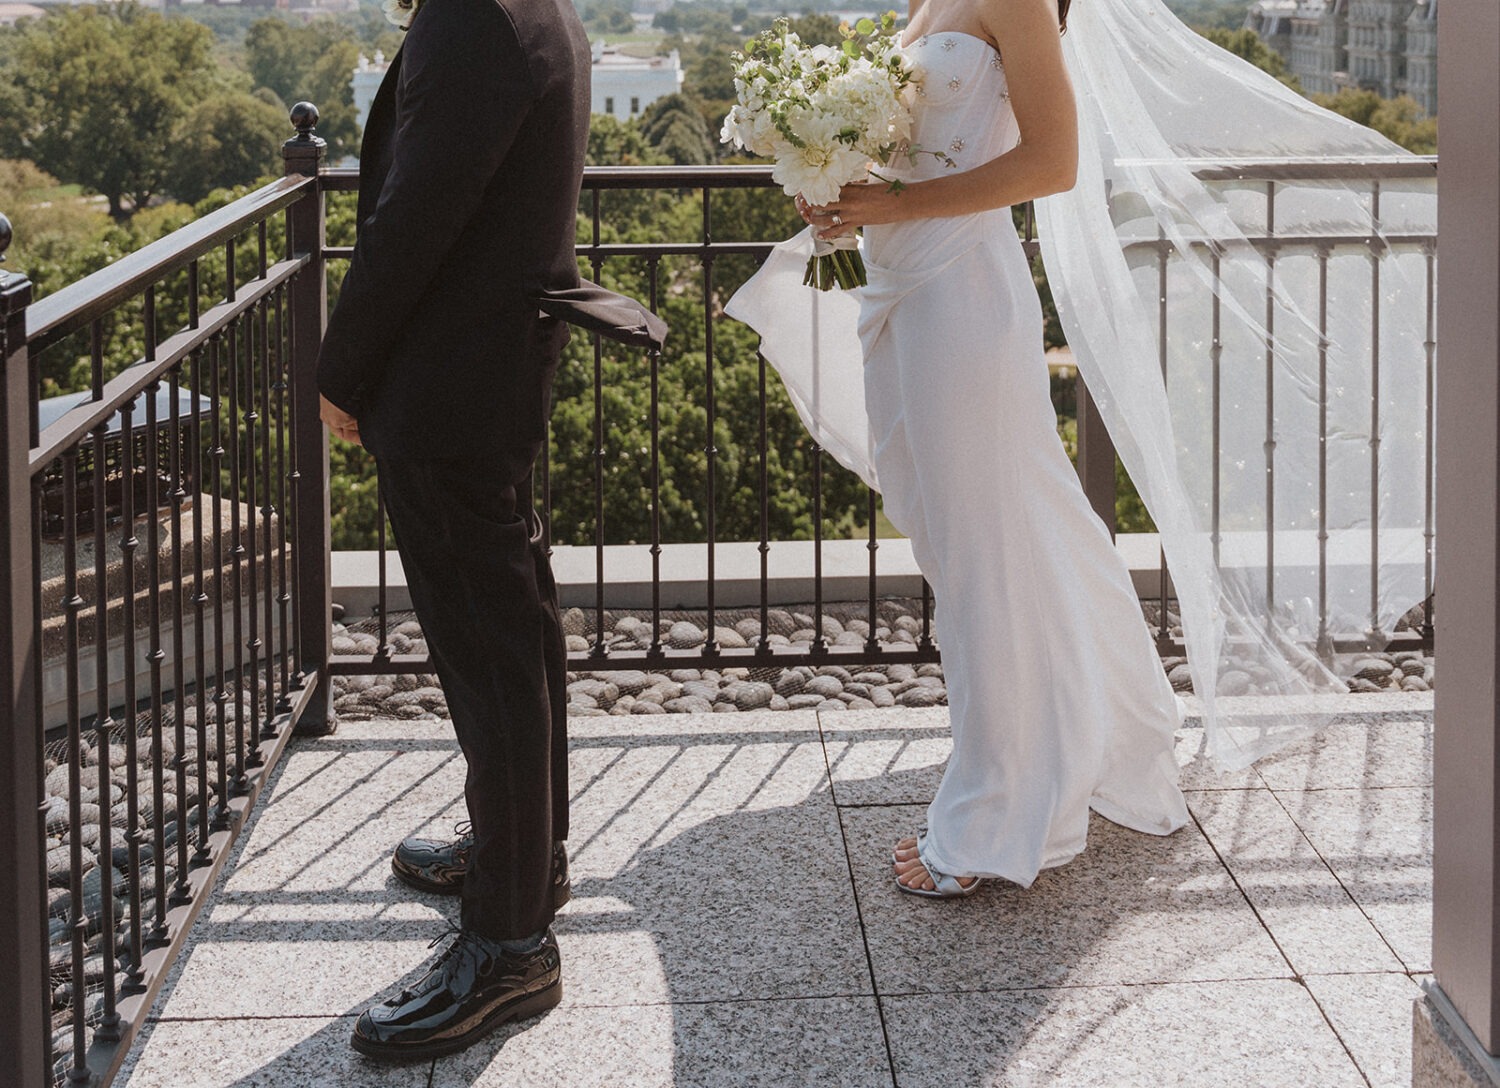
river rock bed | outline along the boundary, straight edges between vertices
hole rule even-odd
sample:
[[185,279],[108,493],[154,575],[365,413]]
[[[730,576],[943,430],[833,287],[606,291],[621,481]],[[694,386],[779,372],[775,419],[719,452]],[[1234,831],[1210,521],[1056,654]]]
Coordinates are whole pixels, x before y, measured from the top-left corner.
[[[568,673],[568,710],[574,716],[816,709],[822,711],[947,705],[947,695],[941,664],[896,662],[873,665],[838,664],[709,668],[680,667],[663,670],[581,670]],[[446,701],[436,674],[334,677],[334,710],[342,720],[446,718]],[[1435,661],[1422,651],[1379,652],[1338,655],[1334,667],[1352,692],[1429,691],[1435,684]],[[586,652],[597,643],[599,629],[609,650],[641,650],[652,645],[650,612],[605,611],[601,629],[593,612],[571,607],[562,616],[569,652]],[[921,601],[880,601],[877,607],[874,640],[895,656],[918,645],[923,633]],[[829,646],[865,646],[870,634],[868,603],[825,605],[821,633]],[[811,608],[769,609],[767,641],[776,646],[809,646],[817,634]],[[704,646],[709,634],[704,612],[664,612],[657,631],[661,645],[678,651]],[[723,649],[743,649],[757,644],[761,636],[760,612],[756,610],[720,610],[713,636]],[[374,654],[380,646],[374,619],[334,627],[334,654]],[[427,653],[420,625],[410,613],[389,616],[386,641],[394,654]],[[1239,670],[1227,661],[1220,667],[1219,692],[1224,695],[1246,695],[1271,674],[1252,665]],[[1175,691],[1189,694],[1194,688],[1185,656],[1162,657],[1161,665]],[[1143,617],[1155,632],[1159,621],[1159,606],[1143,601]],[[1178,617],[1169,609],[1166,623],[1171,634],[1181,635]]]
[[[187,826],[189,867],[194,863],[201,791],[198,773],[200,748],[196,706],[183,708],[184,743],[179,753],[174,703],[163,707],[159,758],[153,750],[151,714],[140,714],[132,724],[119,724],[109,731],[107,774],[102,774],[98,732],[85,724],[78,747],[78,825],[75,833],[67,739],[50,739],[44,753],[44,813],[53,1051],[61,1069],[70,1053],[75,1012],[73,944],[69,922],[74,908],[72,882],[77,871],[81,889],[80,914],[84,921],[84,993],[86,1025],[96,1026],[103,1015],[102,994],[107,963],[103,922],[106,871],[113,908],[113,956],[117,993],[126,987],[132,940],[128,791],[134,787],[138,833],[138,877],[144,952],[151,950],[150,937],[157,918],[158,887],[170,901],[177,880],[179,828]],[[211,820],[218,777],[217,707],[209,705],[201,748],[207,767]],[[229,763],[225,769],[232,789],[235,717],[242,714],[250,743],[249,693],[242,693],[237,704],[232,692],[225,706]],[[186,790],[179,795],[176,766],[179,755],[186,763]],[[165,771],[159,796],[153,778],[158,761]],[[133,767],[128,742],[132,727],[136,735]],[[109,851],[105,853],[103,824],[109,829]],[[79,858],[74,865],[75,838]]]

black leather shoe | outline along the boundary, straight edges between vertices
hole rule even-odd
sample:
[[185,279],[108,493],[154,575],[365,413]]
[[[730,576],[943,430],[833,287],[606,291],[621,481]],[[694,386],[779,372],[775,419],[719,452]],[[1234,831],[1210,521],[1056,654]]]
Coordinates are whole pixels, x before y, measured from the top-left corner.
[[431,1059],[462,1051],[505,1023],[536,1016],[557,1005],[562,997],[559,949],[550,928],[537,951],[520,954],[506,953],[498,943],[469,930],[459,930],[425,975],[401,995],[365,1011],[358,1019],[351,1038],[353,1048],[363,1054],[381,1059]]
[[[393,855],[392,866],[394,874],[405,883],[420,890],[439,895],[457,895],[461,893],[470,853],[475,842],[470,823],[464,822],[454,828],[458,838],[452,842],[413,837],[400,842]],[[562,842],[555,843],[553,865],[553,907],[558,910],[571,899],[571,890],[566,849]]]

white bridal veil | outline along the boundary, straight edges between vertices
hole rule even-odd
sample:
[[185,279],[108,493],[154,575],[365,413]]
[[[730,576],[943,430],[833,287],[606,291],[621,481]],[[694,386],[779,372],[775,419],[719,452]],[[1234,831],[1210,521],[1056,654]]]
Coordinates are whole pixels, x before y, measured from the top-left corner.
[[[1383,647],[1401,615],[1423,599],[1431,578],[1432,253],[1436,232],[1436,172],[1375,132],[1324,110],[1188,29],[1158,0],[1075,0],[1063,44],[1080,108],[1081,162],[1075,189],[1036,202],[1038,236],[1058,311],[1081,373],[1160,533],[1212,756],[1224,767],[1240,767],[1327,721],[1347,682],[1334,672],[1332,651]],[[768,257],[765,278],[798,286],[797,292],[741,291],[725,309],[763,332],[763,347],[812,433],[833,456],[874,484],[863,415],[855,298],[799,287],[810,240],[806,231]]]
[[1331,695],[1348,689],[1331,668],[1331,648],[1383,647],[1401,615],[1423,599],[1430,574],[1432,511],[1430,439],[1433,403],[1430,308],[1436,221],[1436,172],[1375,132],[1317,107],[1264,72],[1210,44],[1175,18],[1159,0],[1077,0],[1062,42],[1079,100],[1082,150],[1078,186],[1037,203],[1037,233],[1060,317],[1082,375],[1161,534],[1213,757],[1237,768],[1327,720]]

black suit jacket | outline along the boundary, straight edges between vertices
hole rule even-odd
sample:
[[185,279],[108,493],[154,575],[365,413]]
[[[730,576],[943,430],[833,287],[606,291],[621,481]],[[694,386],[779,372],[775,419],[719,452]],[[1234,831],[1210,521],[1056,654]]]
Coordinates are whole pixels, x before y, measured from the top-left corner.
[[339,300],[329,320],[317,367],[318,387],[330,401],[357,416],[364,445],[379,455],[406,457],[481,456],[497,447],[543,439],[553,377],[567,326],[538,312],[537,294],[579,285],[574,249],[575,218],[589,124],[591,54],[588,39],[570,0],[424,0],[372,104],[362,147],[357,242]]

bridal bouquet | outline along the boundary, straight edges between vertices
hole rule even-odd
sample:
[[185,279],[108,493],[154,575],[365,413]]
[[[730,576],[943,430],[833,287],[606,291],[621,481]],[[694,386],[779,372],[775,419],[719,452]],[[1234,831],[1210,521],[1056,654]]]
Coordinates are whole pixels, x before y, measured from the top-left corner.
[[[917,77],[898,45],[893,11],[879,20],[862,19],[853,27],[841,25],[842,47],[804,44],[783,18],[747,44],[745,53],[733,52],[737,101],[723,123],[721,141],[776,160],[772,175],[790,197],[800,193],[812,205],[835,202],[842,186],[869,177],[871,163],[883,163],[909,140],[912,102]],[[804,282],[823,290],[854,287],[868,282],[855,239],[846,237],[831,241],[817,240]]]

